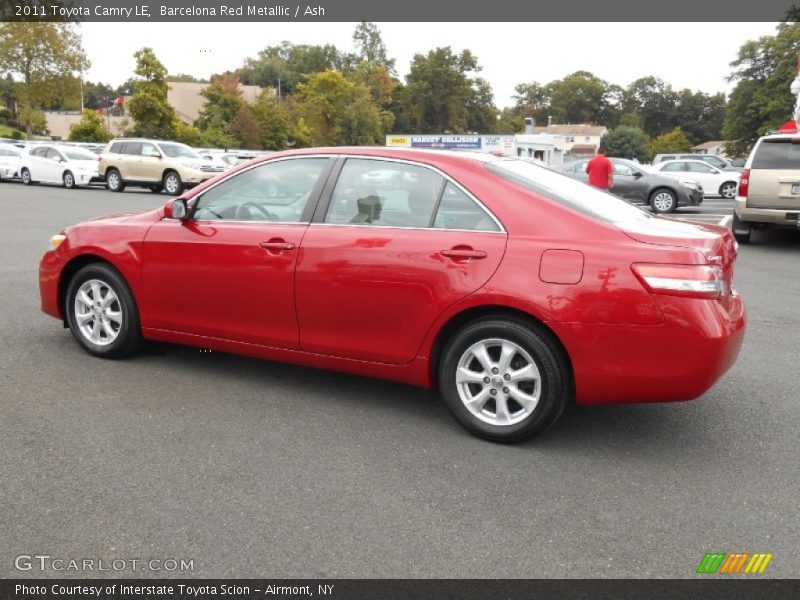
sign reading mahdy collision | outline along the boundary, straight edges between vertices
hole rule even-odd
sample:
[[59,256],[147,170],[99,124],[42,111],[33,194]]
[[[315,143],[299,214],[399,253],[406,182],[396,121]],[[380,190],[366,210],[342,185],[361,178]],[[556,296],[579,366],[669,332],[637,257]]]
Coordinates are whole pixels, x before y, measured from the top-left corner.
[[386,140],[386,146],[454,150],[468,150],[490,152],[507,150],[513,148],[514,142],[514,136],[480,135],[387,135]]

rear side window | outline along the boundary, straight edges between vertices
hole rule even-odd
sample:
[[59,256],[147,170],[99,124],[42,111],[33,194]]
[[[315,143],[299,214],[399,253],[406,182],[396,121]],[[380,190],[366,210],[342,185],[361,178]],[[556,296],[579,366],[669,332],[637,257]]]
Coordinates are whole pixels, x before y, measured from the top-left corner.
[[434,228],[489,231],[500,231],[499,226],[477,203],[464,192],[449,181],[445,187],[433,224]]
[[757,169],[779,169],[783,170],[800,169],[800,144],[793,139],[785,138],[781,139],[764,139],[757,149],[750,168]]
[[115,154],[123,153],[123,146],[124,146],[123,142],[114,142],[111,146],[109,151],[111,152],[109,153],[117,153]]
[[142,154],[142,147],[144,145],[140,142],[125,142],[122,153],[125,154],[138,156]]
[[665,165],[662,170],[666,172],[676,172],[684,170],[684,163],[676,162]]

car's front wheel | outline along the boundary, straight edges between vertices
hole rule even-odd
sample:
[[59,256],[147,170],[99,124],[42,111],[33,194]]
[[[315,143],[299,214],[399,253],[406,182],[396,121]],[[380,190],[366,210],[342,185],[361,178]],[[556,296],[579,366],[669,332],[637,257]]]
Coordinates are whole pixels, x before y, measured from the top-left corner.
[[67,189],[74,189],[76,186],[74,175],[70,171],[66,171],[63,175],[62,179],[64,187]]
[[719,192],[720,196],[726,199],[731,199],[735,198],[737,190],[737,184],[731,180],[730,182],[726,182],[720,187]]
[[68,287],[64,306],[69,327],[78,344],[89,353],[97,357],[114,358],[126,356],[138,349],[142,340],[137,306],[129,286],[116,269],[104,263],[94,263],[81,268],[71,280]]
[[441,393],[453,414],[464,427],[476,435],[497,442],[515,442],[535,436],[554,423],[564,410],[571,393],[571,378],[568,365],[561,351],[545,332],[524,322],[508,318],[492,317],[476,321],[466,326],[454,335],[445,348],[438,370],[438,380]]
[[169,195],[180,195],[183,191],[184,187],[180,175],[174,171],[170,171],[164,175],[163,182],[163,187]]
[[661,188],[653,192],[650,199],[650,204],[653,211],[660,214],[669,213],[675,211],[678,205],[677,197],[675,193],[669,189]]

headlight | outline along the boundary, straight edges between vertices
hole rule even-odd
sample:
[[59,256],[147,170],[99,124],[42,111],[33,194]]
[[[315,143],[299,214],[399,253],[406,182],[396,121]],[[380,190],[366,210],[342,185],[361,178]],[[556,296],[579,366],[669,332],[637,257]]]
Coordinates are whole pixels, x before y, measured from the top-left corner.
[[695,190],[701,189],[700,186],[697,182],[689,180],[680,180],[679,183],[688,188]]
[[57,249],[66,238],[66,235],[62,234],[58,234],[52,236],[49,241],[50,249],[53,250]]

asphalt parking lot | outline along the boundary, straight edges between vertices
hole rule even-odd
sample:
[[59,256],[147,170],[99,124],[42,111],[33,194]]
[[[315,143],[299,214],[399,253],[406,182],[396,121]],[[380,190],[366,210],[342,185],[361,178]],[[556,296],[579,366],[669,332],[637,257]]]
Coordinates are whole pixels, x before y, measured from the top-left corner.
[[[800,408],[796,381],[800,323],[800,234],[784,231],[754,233],[752,245],[740,248],[735,284],[745,299],[750,317],[746,341],[738,363],[703,398],[689,403],[569,409],[557,426],[527,444],[499,446],[471,437],[457,425],[435,393],[397,384],[166,345],[151,345],[144,353],[124,361],[95,360],[81,351],[60,323],[39,311],[37,268],[50,236],[71,223],[108,213],[145,210],[162,204],[168,197],[138,190],[116,195],[100,189],[79,190],[1,183],[0,337],[0,428],[0,577],[87,575],[14,570],[14,558],[21,554],[45,554],[66,559],[193,559],[197,577],[692,577],[705,552],[772,552],[767,577],[796,577],[800,571],[800,460]],[[679,212],[678,217],[714,221],[731,213],[722,200]],[[163,576],[171,573],[124,573],[120,576]],[[669,370],[669,356],[651,357]]]

